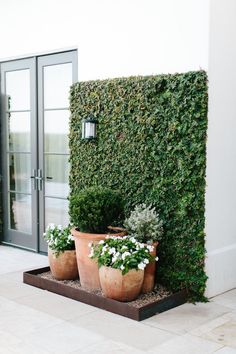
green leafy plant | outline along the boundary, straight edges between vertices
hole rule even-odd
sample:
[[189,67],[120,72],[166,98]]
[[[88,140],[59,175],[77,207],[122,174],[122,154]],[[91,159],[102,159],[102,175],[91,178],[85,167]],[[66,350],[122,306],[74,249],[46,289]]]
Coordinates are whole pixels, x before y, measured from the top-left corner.
[[71,221],[81,232],[96,233],[106,233],[108,226],[115,223],[123,217],[124,205],[122,197],[120,193],[107,188],[96,186],[83,190],[76,195],[72,195],[70,199],[70,211]]
[[70,226],[64,228],[60,225],[55,225],[52,223],[47,226],[46,231],[43,235],[45,240],[48,244],[48,246],[55,254],[58,257],[60,253],[65,251],[68,250],[74,250],[75,248],[74,240],[72,235],[71,234],[70,230]]
[[145,205],[147,204],[143,203],[136,206],[131,212],[130,216],[124,221],[124,225],[129,233],[134,234],[136,239],[141,242],[148,243],[152,243],[156,241],[160,241],[162,237],[163,231],[163,223],[161,219],[160,221],[159,215],[156,211],[155,208],[150,205]]
[[158,260],[158,257],[152,257],[149,252],[153,250],[153,246],[149,245],[145,245],[137,241],[134,237],[128,236],[123,237],[107,236],[106,240],[102,240],[97,244],[90,244],[91,250],[89,257],[93,259],[97,259],[99,267],[106,266],[121,270],[123,275],[127,273],[131,269],[137,269],[144,270],[147,264],[155,259]]
[[[71,166],[70,181],[71,197],[75,196],[82,190],[89,187],[99,185],[120,191],[125,201],[125,216],[129,216],[135,205],[143,203],[150,204],[158,211],[164,226],[164,231],[158,250],[160,261],[157,268],[157,278],[172,291],[177,291],[182,288],[188,288],[191,298],[195,300],[204,300],[204,292],[207,277],[204,270],[205,252],[204,230],[205,226],[205,189],[206,143],[208,100],[207,75],[204,70],[180,74],[122,78],[99,81],[89,81],[76,83],[71,87],[70,100],[71,117],[70,124],[70,162]],[[97,139],[93,142],[81,141],[81,120],[91,114],[97,119]]]

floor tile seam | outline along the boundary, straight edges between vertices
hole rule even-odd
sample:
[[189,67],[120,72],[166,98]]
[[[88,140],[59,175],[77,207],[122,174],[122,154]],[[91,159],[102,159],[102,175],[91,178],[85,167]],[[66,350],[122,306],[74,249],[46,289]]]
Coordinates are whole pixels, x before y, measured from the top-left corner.
[[209,298],[210,300],[215,298],[219,296],[221,296],[225,294],[227,294],[232,291],[236,290],[236,287],[233,288],[228,290],[227,290],[221,293],[216,295]]
[[[26,335],[25,333],[23,336],[28,336],[33,335],[42,330],[43,329],[49,330],[50,329],[61,324],[63,324],[64,320],[57,320],[59,321],[51,325],[46,325],[45,327],[45,324],[38,328],[33,330],[29,330]],[[7,332],[12,335],[12,334],[20,340],[25,342],[26,340],[24,339],[22,340],[22,334],[18,334],[12,331],[10,331],[8,330]],[[30,344],[29,342],[28,344]],[[45,349],[44,347],[43,349]]]
[[208,323],[209,321],[209,323],[213,321],[218,319],[218,318],[222,317],[231,313],[233,311],[228,311],[230,312],[226,312],[210,320],[206,320],[206,322],[201,323],[201,324],[193,329],[187,330],[182,330],[185,332],[181,333],[176,331],[170,330],[167,329],[157,325],[153,325],[149,323],[144,323],[144,325],[146,325],[150,327],[159,329],[167,332],[173,334],[181,336],[189,333],[190,334],[192,333],[190,332],[197,330]]
[[[215,326],[211,329],[209,331],[213,330],[214,329],[219,327],[220,326],[224,325],[232,320],[231,319],[230,317],[226,317],[226,315],[222,315],[224,316],[220,316],[215,319],[216,320],[220,319],[221,317],[223,321],[224,320],[221,324]],[[202,326],[201,326],[197,328],[192,331],[200,329]],[[210,324],[212,321],[209,321]],[[207,331],[206,333],[208,333]],[[207,326],[207,323],[206,324]]]
[[236,310],[236,304],[232,306],[228,305],[229,304],[225,305],[224,306],[223,301],[222,303],[216,302],[214,300],[214,304],[221,306],[227,307],[231,309],[232,310]]
[[[73,354],[78,353],[78,349],[81,350],[92,348],[93,348],[94,345],[96,345],[101,342],[102,344],[102,342],[106,342],[107,340],[107,338],[103,336],[100,336],[104,338],[100,338],[96,343],[90,344],[85,346],[69,352],[65,354]],[[123,343],[121,342],[115,342],[117,343],[123,345]],[[132,348],[135,349],[137,348]],[[114,342],[116,341],[112,341]],[[110,353],[112,354],[112,352]]]
[[[229,346],[224,345],[223,347],[218,349],[213,352],[214,353],[216,353],[222,349],[229,347]],[[231,348],[233,349],[232,346]]]
[[166,329],[167,328],[158,327],[160,326],[153,325],[149,323],[143,323],[145,326],[150,327],[154,329],[157,329],[172,335],[181,336],[184,334],[180,334],[178,331],[178,333],[174,331]]
[[25,304],[16,302],[15,301],[16,305],[25,306],[30,309],[37,311],[38,311],[43,314],[51,316],[57,319],[59,319],[65,321],[70,321],[76,318],[80,318],[91,313],[95,311],[96,310],[89,310],[81,314],[74,316],[73,314],[72,317],[64,318],[60,317],[60,315],[57,315],[52,313],[45,310],[45,311],[41,309],[38,309],[32,306]]

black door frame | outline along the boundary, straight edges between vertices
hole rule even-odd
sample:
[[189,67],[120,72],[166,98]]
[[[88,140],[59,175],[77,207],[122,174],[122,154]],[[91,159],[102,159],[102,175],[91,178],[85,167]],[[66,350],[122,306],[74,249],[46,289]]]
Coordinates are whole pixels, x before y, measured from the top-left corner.
[[[2,206],[2,222],[3,220],[2,234],[0,234],[0,241],[5,244],[15,246],[21,248],[28,249],[35,252],[46,253],[46,246],[45,242],[42,238],[44,219],[44,210],[42,194],[37,189],[37,182],[34,190],[35,180],[32,179],[31,194],[32,192],[32,237],[28,234],[21,234],[21,242],[17,244],[17,235],[18,231],[13,230],[8,227],[8,214],[9,210],[8,201],[8,168],[7,153],[6,149],[7,145],[7,130],[5,90],[5,72],[18,70],[29,69],[31,74],[30,76],[31,126],[31,172],[32,174],[39,169],[43,169],[43,159],[39,152],[42,151],[42,140],[37,137],[43,134],[43,115],[42,111],[43,107],[43,103],[42,83],[42,78],[39,74],[39,68],[42,69],[43,65],[52,65],[61,64],[67,62],[72,62],[72,83],[76,82],[78,78],[78,63],[77,50],[71,50],[53,53],[46,53],[41,55],[25,58],[1,62],[0,65],[1,94],[0,107],[1,116],[0,123],[1,142],[0,147],[1,151],[0,172],[0,181],[2,192],[0,210]],[[41,219],[39,224],[39,214]]]

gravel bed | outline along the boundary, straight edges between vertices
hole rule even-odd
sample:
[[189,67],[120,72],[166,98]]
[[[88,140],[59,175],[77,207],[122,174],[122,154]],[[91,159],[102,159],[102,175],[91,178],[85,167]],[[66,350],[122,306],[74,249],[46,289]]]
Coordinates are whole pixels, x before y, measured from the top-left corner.
[[[165,287],[159,284],[156,284],[154,289],[152,292],[145,294],[140,294],[138,298],[136,300],[129,302],[127,302],[127,304],[133,307],[139,308],[152,303],[163,299],[171,295],[173,293],[169,291],[165,288]],[[82,287],[79,280],[56,280],[52,275],[50,271],[42,273],[41,273],[36,276],[46,279],[69,286],[74,288],[83,290],[89,293],[91,293],[99,296],[103,296],[102,291],[98,289],[99,290],[93,290],[82,288]]]

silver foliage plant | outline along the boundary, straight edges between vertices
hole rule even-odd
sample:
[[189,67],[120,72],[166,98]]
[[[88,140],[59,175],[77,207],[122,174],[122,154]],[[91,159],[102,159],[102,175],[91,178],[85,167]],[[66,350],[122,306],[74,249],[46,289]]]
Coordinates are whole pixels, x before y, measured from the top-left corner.
[[139,242],[150,243],[156,242],[161,240],[163,233],[163,223],[155,209],[152,205],[147,205],[144,203],[137,205],[128,218],[124,221],[124,225],[128,232],[134,236]]

